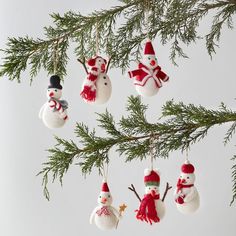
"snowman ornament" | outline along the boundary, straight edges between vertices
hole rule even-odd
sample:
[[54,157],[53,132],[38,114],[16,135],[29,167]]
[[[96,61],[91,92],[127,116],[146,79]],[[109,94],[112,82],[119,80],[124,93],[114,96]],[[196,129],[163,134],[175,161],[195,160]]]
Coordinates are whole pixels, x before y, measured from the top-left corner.
[[130,78],[131,78],[135,77],[134,82],[135,88],[138,94],[144,97],[150,97],[156,95],[159,90],[162,86],[162,82],[165,82],[169,80],[169,76],[164,73],[161,68],[158,64],[152,44],[150,40],[147,40],[146,44],[145,44],[143,57],[138,66],[138,69],[131,71],[128,72]]
[[145,221],[150,224],[154,223],[158,223],[164,217],[165,213],[165,205],[163,201],[161,200],[159,191],[160,179],[160,173],[156,170],[145,169],[144,173],[145,193],[144,197],[141,201],[139,209],[135,211],[137,212],[136,217],[138,220]]
[[195,170],[194,166],[187,160],[182,166],[181,169],[181,173],[177,183],[177,186],[175,191],[175,195],[174,195],[177,208],[181,213],[186,214],[190,214],[196,212],[199,207],[200,203],[200,200],[198,192],[195,186],[194,187],[195,177],[194,170]]
[[50,128],[50,129],[62,127],[68,119],[67,113],[68,103],[64,100],[60,100],[60,99],[62,95],[62,87],[60,83],[60,79],[58,75],[54,75],[50,77],[50,85],[48,86],[47,95],[48,100],[41,108],[39,114],[39,118],[42,119],[42,120],[46,127]]
[[87,74],[87,76],[82,85],[82,89],[80,94],[81,96],[84,100],[85,101],[90,104],[103,104],[107,102],[111,96],[112,88],[111,82],[109,77],[107,74],[108,71],[107,62],[105,59],[99,56],[95,56],[97,57],[92,58],[87,61],[87,64],[89,68],[89,70],[87,70],[86,66],[83,62],[82,64],[83,64]]
[[99,229],[104,230],[108,230],[116,228],[118,222],[121,217],[117,209],[115,209],[112,205],[112,198],[108,185],[106,181],[104,181],[102,185],[102,189],[98,198],[97,203],[98,201],[98,206],[94,209],[90,217],[90,224],[95,224]]

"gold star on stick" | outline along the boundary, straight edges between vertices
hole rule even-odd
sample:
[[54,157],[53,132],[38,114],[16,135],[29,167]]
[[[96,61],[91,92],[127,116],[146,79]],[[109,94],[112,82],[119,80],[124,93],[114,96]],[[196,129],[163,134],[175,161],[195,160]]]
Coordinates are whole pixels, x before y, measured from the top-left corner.
[[127,207],[127,205],[123,204],[119,206],[119,212],[120,214],[125,211],[125,210]]
[[[121,217],[122,216],[122,212],[124,212],[127,207],[127,205],[123,204],[119,206],[119,216]],[[117,229],[119,222],[119,220],[118,220],[116,225],[116,229]]]

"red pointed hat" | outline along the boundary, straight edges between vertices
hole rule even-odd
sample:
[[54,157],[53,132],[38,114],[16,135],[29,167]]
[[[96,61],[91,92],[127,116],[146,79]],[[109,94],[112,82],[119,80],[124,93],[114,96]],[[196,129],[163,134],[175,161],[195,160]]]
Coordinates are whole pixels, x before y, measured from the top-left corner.
[[152,55],[155,55],[155,52],[153,48],[152,44],[150,40],[147,40],[146,45],[145,43],[144,54]]
[[152,170],[145,170],[145,174],[144,179],[145,186],[154,185],[160,186],[159,185],[160,181],[160,177],[158,173],[156,172],[158,171]]
[[194,167],[191,163],[190,165],[190,162],[188,160],[182,165],[181,170],[182,172],[186,174],[190,174],[194,173],[195,168]]
[[103,182],[102,187],[102,191],[105,192],[109,192],[109,188],[107,182]]

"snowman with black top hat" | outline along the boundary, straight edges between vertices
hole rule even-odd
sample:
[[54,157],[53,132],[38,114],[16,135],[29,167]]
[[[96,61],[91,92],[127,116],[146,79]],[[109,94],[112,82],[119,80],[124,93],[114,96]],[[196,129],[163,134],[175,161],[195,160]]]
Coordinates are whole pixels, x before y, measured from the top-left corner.
[[67,112],[68,105],[67,101],[59,99],[62,97],[62,88],[63,88],[60,83],[60,78],[58,75],[54,75],[50,77],[50,84],[48,87],[47,92],[47,96],[48,100],[41,108],[39,114],[39,118],[42,119],[45,126],[51,129],[55,128],[59,128],[63,126],[68,119]]

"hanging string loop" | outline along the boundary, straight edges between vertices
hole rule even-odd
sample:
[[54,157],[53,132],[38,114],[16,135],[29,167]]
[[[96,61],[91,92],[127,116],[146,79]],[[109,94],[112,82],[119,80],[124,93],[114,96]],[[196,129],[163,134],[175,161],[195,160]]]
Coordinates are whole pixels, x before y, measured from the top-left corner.
[[59,49],[58,51],[59,44],[59,40],[57,40],[54,45],[53,48],[53,74],[56,75],[58,71],[56,70],[58,70],[59,54]]

